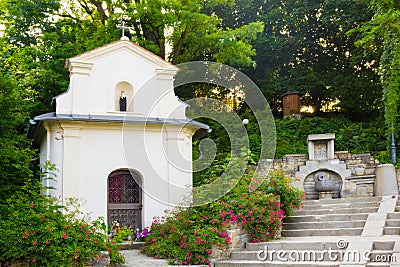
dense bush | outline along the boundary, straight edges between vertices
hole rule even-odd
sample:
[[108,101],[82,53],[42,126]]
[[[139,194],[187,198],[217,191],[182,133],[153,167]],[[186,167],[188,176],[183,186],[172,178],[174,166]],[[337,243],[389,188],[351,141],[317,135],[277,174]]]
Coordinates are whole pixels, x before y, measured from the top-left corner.
[[231,241],[225,229],[226,224],[234,223],[246,229],[252,242],[268,241],[280,237],[282,222],[284,216],[300,206],[303,192],[290,186],[290,179],[284,177],[281,172],[277,171],[271,173],[267,179],[255,190],[249,190],[249,185],[253,178],[249,175],[243,176],[234,188],[227,194],[220,199],[206,205],[171,211],[164,216],[153,221],[150,232],[146,239],[142,250],[147,255],[160,258],[167,258],[171,263],[180,264],[205,264],[209,262],[208,257],[212,252],[213,246],[219,246],[224,247],[229,245]]
[[314,117],[312,118],[304,118],[300,120],[294,119],[275,120],[276,127],[277,139],[276,155],[275,158],[280,158],[286,154],[307,153],[307,136],[311,134],[336,133],[335,146],[336,151],[344,150],[354,153],[370,153],[374,155],[379,155],[381,151],[386,151],[388,143],[385,133],[385,127],[382,127],[382,123],[377,121],[368,123],[358,122],[352,122],[348,119],[342,117],[329,119],[325,118]]
[[68,213],[68,210],[75,210],[60,206],[54,198],[40,193],[40,186],[38,182],[32,182],[26,184],[20,191],[8,199],[5,204],[0,205],[0,263],[11,262],[20,260],[30,262],[32,266],[83,266],[87,264],[88,260],[100,261],[104,257],[101,251],[108,251],[112,262],[115,263],[120,263],[124,261],[122,255],[118,253],[117,245],[111,243],[108,239],[105,223],[101,218],[91,223],[87,222],[75,212]]
[[29,90],[18,90],[15,81],[9,76],[0,71],[0,147],[0,179],[1,183],[0,190],[0,203],[4,203],[4,200],[23,185],[32,175],[32,171],[30,169],[30,165],[36,155],[33,150],[29,148],[30,144],[26,137],[26,132],[25,125],[29,115],[24,108],[26,108],[28,97],[23,93]]

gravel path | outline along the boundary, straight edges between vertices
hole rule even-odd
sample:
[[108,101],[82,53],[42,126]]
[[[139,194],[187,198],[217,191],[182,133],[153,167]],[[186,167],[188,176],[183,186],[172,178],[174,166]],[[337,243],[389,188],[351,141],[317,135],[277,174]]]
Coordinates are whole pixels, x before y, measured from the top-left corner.
[[126,262],[126,264],[120,266],[127,267],[141,267],[145,266],[158,267],[162,267],[171,266],[167,264],[167,260],[158,259],[154,259],[140,253],[140,250],[134,249],[132,250],[125,250],[121,251],[121,254],[123,254],[125,258]]
[[[176,265],[168,265],[167,260],[159,259],[154,259],[145,255],[140,253],[140,250],[136,249],[131,249],[133,250],[124,250],[120,251],[121,253],[125,257],[126,263],[127,264],[121,265],[119,266],[124,267],[147,267],[145,266],[153,267],[157,267],[178,266]],[[189,265],[186,267],[207,267],[207,265]]]

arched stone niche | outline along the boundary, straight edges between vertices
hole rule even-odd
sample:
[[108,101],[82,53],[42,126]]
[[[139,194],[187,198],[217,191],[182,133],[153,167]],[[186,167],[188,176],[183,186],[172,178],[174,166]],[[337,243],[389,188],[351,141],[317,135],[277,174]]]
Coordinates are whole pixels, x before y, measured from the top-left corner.
[[329,170],[320,170],[322,169],[315,171],[306,176],[303,183],[303,187],[305,191],[306,195],[306,199],[319,199],[318,193],[315,189],[315,176],[320,174],[324,174],[326,180],[327,179],[334,180],[335,182],[335,188],[333,192],[332,198],[340,198],[341,196],[341,192],[343,184],[343,180],[339,174],[333,171]]
[[122,92],[124,92],[126,96],[127,102],[126,100],[127,109],[126,107],[126,112],[134,112],[133,98],[134,92],[133,87],[130,83],[125,81],[121,81],[116,84],[114,88],[114,105],[115,111],[120,111],[120,99]]

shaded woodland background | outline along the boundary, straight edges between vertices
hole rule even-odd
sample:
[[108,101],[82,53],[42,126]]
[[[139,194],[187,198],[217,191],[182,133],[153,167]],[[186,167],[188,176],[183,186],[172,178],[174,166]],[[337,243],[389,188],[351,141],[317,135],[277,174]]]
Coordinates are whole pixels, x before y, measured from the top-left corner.
[[[81,0],[67,1],[45,0],[1,0],[0,5],[1,32],[0,91],[0,179],[5,182],[1,190],[8,194],[12,193],[29,177],[34,176],[37,154],[24,136],[29,119],[39,114],[54,110],[52,98],[68,89],[69,73],[64,67],[65,59],[120,39],[121,32],[115,27],[123,22],[133,27],[127,34],[133,41],[174,64],[198,60],[208,60],[226,64],[241,70],[257,84],[267,99],[276,118],[277,134],[277,157],[290,153],[303,153],[306,148],[305,137],[310,133],[335,132],[337,136],[337,149],[355,152],[370,152],[384,160],[388,158],[389,134],[393,129],[398,137],[397,121],[399,100],[400,68],[400,29],[399,12],[400,2],[396,0],[300,0],[205,0],[201,1],[187,0]],[[250,112],[231,90],[202,84],[176,88],[177,95],[184,100],[201,96],[213,97],[229,103],[241,117],[250,119],[248,130],[255,162],[259,148],[258,128]],[[290,90],[298,90],[302,95],[302,105],[313,107],[314,113],[303,114],[303,120],[281,120],[281,95]],[[194,177],[200,184],[204,178],[221,169],[229,156],[229,145],[223,129],[212,121],[204,120],[215,129],[211,135],[220,151],[211,169]]]

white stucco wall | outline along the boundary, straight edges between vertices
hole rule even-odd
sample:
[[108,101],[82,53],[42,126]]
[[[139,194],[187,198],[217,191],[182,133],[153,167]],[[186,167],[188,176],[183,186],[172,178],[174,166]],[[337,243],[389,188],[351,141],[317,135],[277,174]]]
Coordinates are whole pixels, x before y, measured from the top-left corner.
[[133,98],[127,100],[132,103],[133,108],[128,115],[158,118],[185,118],[185,111],[186,105],[177,99],[173,90],[173,78],[178,69],[152,54],[127,41],[120,41],[107,46],[89,52],[68,60],[67,65],[71,71],[69,91],[56,97],[57,104],[56,109],[57,114],[108,115],[116,112],[115,107],[115,89],[118,83],[123,82],[130,84],[133,88]]
[[[142,226],[150,226],[154,216],[162,216],[165,209],[169,209],[182,202],[184,198],[189,196],[192,183],[192,177],[190,160],[181,160],[191,158],[191,137],[194,130],[187,129],[181,132],[179,126],[170,126],[170,133],[166,134],[166,128],[162,132],[163,125],[148,125],[145,129],[143,124],[127,125],[120,123],[104,123],[60,121],[58,127],[46,126],[50,131],[50,148],[47,144],[47,134],[43,136],[41,151],[43,155],[43,161],[48,160],[57,166],[60,171],[57,177],[57,183],[48,184],[57,189],[51,191],[52,194],[61,198],[75,197],[84,200],[83,212],[90,214],[93,219],[102,216],[107,218],[107,196],[108,176],[115,170],[131,170],[137,172],[142,177]],[[45,155],[46,151],[50,151],[50,156]]]

